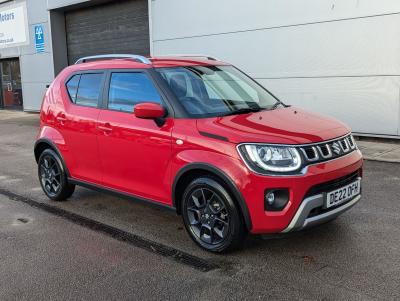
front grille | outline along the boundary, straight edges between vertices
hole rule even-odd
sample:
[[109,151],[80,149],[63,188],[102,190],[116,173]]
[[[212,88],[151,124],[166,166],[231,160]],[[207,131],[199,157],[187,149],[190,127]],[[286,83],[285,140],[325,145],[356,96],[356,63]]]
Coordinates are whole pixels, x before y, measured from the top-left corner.
[[331,191],[337,189],[353,182],[357,180],[357,178],[361,176],[361,174],[360,169],[356,171],[343,177],[327,182],[315,185],[309,189],[305,196],[305,198],[322,193]]
[[355,141],[351,134],[344,137],[333,140],[330,141],[307,145],[299,147],[301,153],[306,164],[323,162],[326,161],[341,157],[353,151],[357,148]]

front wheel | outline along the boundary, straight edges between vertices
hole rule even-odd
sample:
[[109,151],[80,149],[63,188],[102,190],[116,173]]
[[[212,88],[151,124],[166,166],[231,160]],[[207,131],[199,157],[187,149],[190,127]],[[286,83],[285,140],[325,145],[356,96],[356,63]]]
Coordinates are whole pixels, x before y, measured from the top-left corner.
[[245,232],[241,216],[233,200],[227,190],[217,181],[210,177],[203,177],[196,179],[190,183],[183,194],[182,203],[182,214],[185,227],[192,239],[200,246],[208,251],[219,253],[233,249],[241,246],[245,237]]
[[40,156],[38,163],[38,174],[41,186],[46,195],[52,200],[57,201],[63,201],[69,198],[73,193],[75,189],[75,185],[68,183],[67,175],[59,157],[54,151],[50,149],[46,149]]

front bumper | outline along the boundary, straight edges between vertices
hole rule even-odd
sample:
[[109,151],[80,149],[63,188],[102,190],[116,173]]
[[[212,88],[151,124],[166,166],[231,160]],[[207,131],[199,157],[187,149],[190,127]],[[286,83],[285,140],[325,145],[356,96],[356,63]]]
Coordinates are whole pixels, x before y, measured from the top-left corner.
[[[278,233],[292,231],[312,226],[329,220],[334,218],[359,201],[351,200],[347,203],[328,211],[317,209],[313,211],[314,208],[323,207],[324,196],[326,192],[331,191],[345,185],[347,181],[351,181],[357,177],[361,177],[363,162],[361,153],[357,150],[349,154],[338,159],[310,166],[305,174],[301,176],[283,177],[279,177],[263,176],[250,173],[245,177],[237,177],[237,181],[247,180],[241,184],[242,190],[241,190],[248,207],[252,223],[251,233],[256,234]],[[284,188],[289,189],[289,201],[286,207],[281,211],[266,211],[264,207],[264,195],[266,190]]]
[[284,233],[301,230],[321,224],[329,221],[335,218],[344,212],[352,207],[361,199],[361,195],[358,195],[349,201],[333,209],[323,213],[310,217],[310,214],[314,209],[322,207],[324,204],[324,194],[318,194],[304,199],[294,217],[287,228],[281,232]]

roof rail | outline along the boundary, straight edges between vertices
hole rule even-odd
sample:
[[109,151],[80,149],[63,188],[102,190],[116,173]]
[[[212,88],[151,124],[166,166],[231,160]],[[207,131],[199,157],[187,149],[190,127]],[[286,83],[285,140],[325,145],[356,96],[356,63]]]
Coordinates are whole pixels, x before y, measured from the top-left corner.
[[205,58],[209,60],[218,61],[220,60],[214,57],[209,55],[199,54],[169,54],[167,55],[157,55],[154,57],[180,57],[197,58]]
[[148,64],[148,65],[152,64],[150,60],[149,59],[145,57],[140,55],[124,54],[104,54],[106,55],[101,55],[89,56],[78,59],[75,64],[85,63],[86,62],[95,60],[110,59],[131,59],[140,62],[144,64]]

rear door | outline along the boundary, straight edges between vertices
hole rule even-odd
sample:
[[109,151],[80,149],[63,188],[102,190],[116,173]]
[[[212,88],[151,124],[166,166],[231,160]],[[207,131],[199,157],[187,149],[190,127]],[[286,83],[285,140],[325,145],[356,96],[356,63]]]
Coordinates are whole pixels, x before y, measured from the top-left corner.
[[165,124],[159,127],[153,120],[140,119],[135,117],[133,109],[136,104],[143,102],[163,103],[162,97],[151,77],[146,70],[118,70],[109,72],[106,83],[104,108],[100,113],[98,120],[99,136],[99,149],[103,174],[103,182],[105,186],[142,197],[166,203],[170,202],[169,189],[169,166],[171,154],[171,134],[173,123],[173,118],[167,118]]
[[71,153],[69,157],[72,159],[68,167],[72,177],[81,180],[94,183],[101,183],[101,170],[99,158],[97,137],[98,133],[97,125],[97,121],[100,111],[100,106],[102,99],[105,76],[104,72],[92,71],[94,72],[86,72],[79,74],[75,74],[67,80],[66,87],[70,98],[65,107],[65,112],[59,112],[56,119],[58,127],[64,138],[69,152]]

